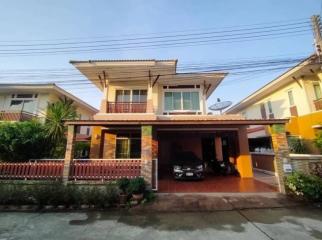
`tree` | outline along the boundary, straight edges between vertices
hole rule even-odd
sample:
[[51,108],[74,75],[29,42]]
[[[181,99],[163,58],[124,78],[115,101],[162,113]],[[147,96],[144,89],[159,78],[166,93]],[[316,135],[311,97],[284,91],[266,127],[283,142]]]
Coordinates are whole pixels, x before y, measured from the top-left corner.
[[15,162],[20,162],[27,161],[30,159],[37,159],[47,157],[49,153],[50,145],[43,125],[36,121],[27,121],[25,122],[14,122],[16,123],[6,122],[0,123],[0,159],[4,161]]
[[48,136],[51,141],[53,150],[52,153],[54,155],[62,155],[64,151],[65,147],[66,138],[65,134],[67,129],[63,122],[66,120],[73,120],[79,117],[76,111],[76,107],[73,100],[63,97],[65,98],[60,98],[58,102],[53,103],[49,103],[47,109],[47,116],[45,126],[46,131]]

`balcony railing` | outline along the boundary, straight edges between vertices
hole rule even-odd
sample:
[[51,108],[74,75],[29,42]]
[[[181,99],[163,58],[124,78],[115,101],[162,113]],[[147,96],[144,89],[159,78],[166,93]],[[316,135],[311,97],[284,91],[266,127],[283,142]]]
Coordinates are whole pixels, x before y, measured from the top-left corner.
[[36,116],[34,114],[22,111],[17,112],[13,111],[0,111],[0,121],[25,121],[30,120]]
[[147,104],[146,102],[108,102],[107,105],[107,113],[145,113]]
[[321,98],[317,100],[314,100],[314,103],[316,111],[321,110],[322,110],[322,98]]

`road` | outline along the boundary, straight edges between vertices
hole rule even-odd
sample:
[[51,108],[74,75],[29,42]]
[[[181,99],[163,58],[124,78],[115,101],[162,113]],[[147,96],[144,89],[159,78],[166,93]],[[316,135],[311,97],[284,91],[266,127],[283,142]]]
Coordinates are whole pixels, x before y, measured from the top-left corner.
[[0,212],[0,240],[26,239],[30,239],[34,240],[39,239],[81,240],[96,239],[115,239],[119,240],[128,239],[151,239],[155,240],[162,239],[173,239],[177,240],[184,239],[240,239],[255,240],[268,239],[288,239],[292,240],[309,239],[322,239],[322,209],[306,208],[280,208],[276,209],[263,209],[253,210],[206,212],[202,213],[151,213],[145,214],[141,213],[115,212],[74,212],[40,213]]

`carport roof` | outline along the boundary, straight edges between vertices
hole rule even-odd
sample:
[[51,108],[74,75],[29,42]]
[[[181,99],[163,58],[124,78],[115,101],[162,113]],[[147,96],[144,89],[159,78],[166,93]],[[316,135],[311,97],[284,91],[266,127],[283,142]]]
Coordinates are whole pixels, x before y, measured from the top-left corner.
[[155,120],[73,120],[65,121],[65,125],[89,126],[93,126],[116,125],[172,125],[193,125],[197,126],[199,125],[203,126],[210,125],[251,125],[265,125],[280,124],[284,124],[290,120],[288,119],[233,119],[225,120],[221,119],[215,120],[217,119],[193,120],[166,120],[159,119]]

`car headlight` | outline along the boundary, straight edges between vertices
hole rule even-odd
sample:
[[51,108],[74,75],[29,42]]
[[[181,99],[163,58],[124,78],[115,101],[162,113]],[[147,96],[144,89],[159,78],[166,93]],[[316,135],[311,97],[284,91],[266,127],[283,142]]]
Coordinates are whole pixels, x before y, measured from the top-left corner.
[[181,173],[182,169],[181,166],[177,165],[174,165],[173,167],[174,171],[180,171]]
[[199,165],[195,168],[198,170],[203,170],[203,165]]

